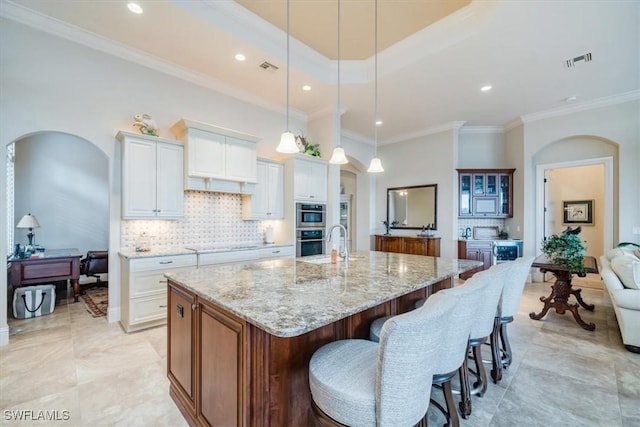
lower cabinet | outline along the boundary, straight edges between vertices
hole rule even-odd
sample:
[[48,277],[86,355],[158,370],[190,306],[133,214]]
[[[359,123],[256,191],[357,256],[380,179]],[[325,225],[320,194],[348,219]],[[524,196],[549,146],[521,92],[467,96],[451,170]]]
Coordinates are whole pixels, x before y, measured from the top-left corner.
[[245,321],[226,314],[207,301],[200,298],[176,284],[169,282],[168,346],[167,369],[169,379],[172,385],[171,394],[181,410],[199,425],[224,426],[248,426],[248,400],[246,383],[249,373],[245,361],[250,359],[244,353],[247,331]]
[[121,284],[121,323],[126,332],[131,332],[150,327],[165,324],[167,316],[167,279],[163,276],[166,272],[195,267],[197,266],[197,256],[193,254],[152,257],[129,259],[123,258]]
[[491,241],[476,241],[458,240],[458,258],[463,259],[481,261],[483,262],[483,266],[466,272],[459,275],[459,277],[466,280],[476,272],[490,268],[493,262],[493,246]]
[[440,255],[440,242],[441,238],[437,237],[423,237],[397,236],[375,235],[375,250],[377,251],[401,253],[439,257]]

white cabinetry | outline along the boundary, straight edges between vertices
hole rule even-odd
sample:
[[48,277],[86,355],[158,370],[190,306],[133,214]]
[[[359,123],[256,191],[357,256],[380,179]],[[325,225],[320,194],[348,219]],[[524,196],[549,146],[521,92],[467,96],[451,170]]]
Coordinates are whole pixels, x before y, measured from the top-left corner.
[[140,258],[122,258],[121,297],[121,324],[126,331],[130,332],[154,326],[165,324],[167,315],[167,280],[164,276],[165,272],[197,267],[197,254],[192,254]]
[[183,178],[183,144],[179,142],[165,139],[121,131],[116,135],[122,146],[122,219],[145,218],[178,218],[183,217],[184,197]]
[[290,159],[294,164],[294,180],[293,184],[294,192],[294,199],[297,201],[302,201],[327,202],[327,165],[325,161],[321,160],[297,158]]
[[265,247],[247,250],[236,250],[211,252],[198,254],[198,267],[204,267],[209,265],[236,262],[262,260],[263,259],[286,257],[294,255],[294,247],[291,245],[286,245],[284,246],[277,246]]
[[251,196],[243,196],[242,205],[243,210],[242,215],[244,220],[259,220],[280,219],[284,219],[284,168],[283,164],[264,160],[257,160],[257,183],[254,192]]
[[186,189],[249,194],[253,192],[253,188],[256,181],[256,144],[259,138],[239,132],[186,119],[182,119],[171,127],[172,132],[181,140],[185,142],[186,153],[185,184]]

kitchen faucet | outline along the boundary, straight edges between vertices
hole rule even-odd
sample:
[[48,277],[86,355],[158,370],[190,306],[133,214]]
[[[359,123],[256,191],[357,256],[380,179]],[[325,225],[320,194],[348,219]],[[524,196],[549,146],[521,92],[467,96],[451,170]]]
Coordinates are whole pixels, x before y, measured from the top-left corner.
[[471,237],[472,232],[470,227],[467,227],[464,232],[463,236],[465,239],[469,239],[469,237]]
[[342,258],[346,261],[348,261],[349,254],[348,247],[347,229],[341,224],[333,224],[329,229],[326,240],[328,242],[330,242],[332,237],[332,233],[335,228],[339,228],[343,231],[344,239],[344,251],[339,254],[341,258]]

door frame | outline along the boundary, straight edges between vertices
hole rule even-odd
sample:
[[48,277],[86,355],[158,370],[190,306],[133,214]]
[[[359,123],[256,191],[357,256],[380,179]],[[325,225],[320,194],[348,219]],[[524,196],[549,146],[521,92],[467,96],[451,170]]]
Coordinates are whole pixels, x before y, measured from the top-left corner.
[[[587,159],[554,163],[542,164],[536,165],[536,183],[542,183],[542,185],[537,185],[535,211],[536,209],[536,241],[542,242],[544,238],[544,224],[545,218],[544,211],[545,195],[544,180],[546,171],[551,169],[567,168],[603,164],[604,166],[604,210],[603,243],[605,252],[609,248],[613,248],[613,218],[614,196],[614,183],[613,177],[614,161],[613,157],[601,157],[599,158]],[[539,247],[536,250],[536,257],[542,253]]]

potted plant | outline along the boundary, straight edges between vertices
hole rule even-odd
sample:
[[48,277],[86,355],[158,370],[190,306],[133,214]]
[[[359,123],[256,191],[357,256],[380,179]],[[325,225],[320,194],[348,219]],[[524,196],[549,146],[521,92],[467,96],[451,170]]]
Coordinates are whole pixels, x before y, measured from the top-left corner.
[[558,235],[554,234],[543,241],[541,249],[551,263],[558,265],[566,266],[571,272],[583,277],[587,274],[584,265],[584,252],[585,248],[577,234],[572,234],[564,232]]

